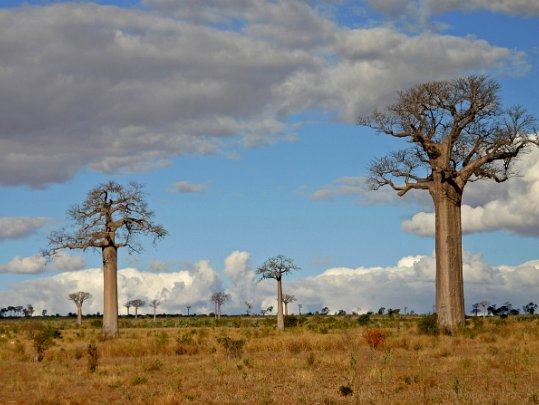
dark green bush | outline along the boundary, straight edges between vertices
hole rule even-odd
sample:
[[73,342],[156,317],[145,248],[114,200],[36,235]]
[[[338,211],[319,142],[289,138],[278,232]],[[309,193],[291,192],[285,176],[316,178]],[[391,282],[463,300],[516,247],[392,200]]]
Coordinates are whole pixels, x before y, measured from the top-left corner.
[[424,334],[428,335],[433,336],[439,335],[440,332],[437,321],[437,314],[435,313],[430,315],[424,316],[418,321],[418,330],[420,334]]

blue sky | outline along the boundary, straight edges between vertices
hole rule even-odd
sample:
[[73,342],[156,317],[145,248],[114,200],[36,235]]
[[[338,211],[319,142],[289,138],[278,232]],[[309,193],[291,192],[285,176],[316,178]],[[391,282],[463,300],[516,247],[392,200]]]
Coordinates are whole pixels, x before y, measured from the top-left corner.
[[[403,144],[354,125],[355,117],[391,103],[397,91],[424,81],[448,79],[472,73],[485,73],[500,81],[504,105],[522,104],[539,117],[538,73],[539,53],[539,7],[536,1],[453,1],[325,1],[209,0],[189,1],[143,0],[139,1],[4,1],[0,6],[0,169],[0,225],[0,306],[27,304],[59,313],[71,310],[66,298],[69,289],[92,290],[94,298],[88,310],[100,311],[99,253],[66,252],[62,259],[45,267],[37,253],[47,245],[46,235],[62,226],[68,207],[83,200],[87,191],[110,178],[124,184],[133,180],[146,184],[149,204],[169,232],[167,239],[137,255],[120,254],[121,299],[160,297],[165,310],[182,312],[188,303],[201,312],[212,310],[208,300],[213,289],[225,289],[233,295],[228,311],[243,312],[245,299],[262,308],[272,303],[275,287],[267,282],[252,284],[253,270],[270,256],[281,253],[292,257],[303,270],[290,277],[289,289],[307,309],[362,310],[403,306],[429,312],[434,299],[432,230],[429,226],[431,205],[427,194],[399,199],[388,190],[369,191],[363,181],[370,161]],[[539,299],[537,240],[539,225],[536,154],[532,152],[519,163],[522,176],[503,185],[475,184],[467,189],[463,214],[467,306],[482,299],[519,305]]]

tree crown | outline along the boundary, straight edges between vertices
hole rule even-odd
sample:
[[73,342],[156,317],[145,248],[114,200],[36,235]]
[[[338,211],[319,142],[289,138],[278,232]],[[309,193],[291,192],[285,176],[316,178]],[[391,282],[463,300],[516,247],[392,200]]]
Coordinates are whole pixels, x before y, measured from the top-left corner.
[[438,173],[441,181],[448,182],[461,192],[466,182],[486,178],[501,182],[510,178],[513,160],[531,144],[538,145],[537,136],[530,137],[536,119],[519,106],[503,110],[498,95],[500,87],[496,81],[483,76],[470,76],[449,81],[428,82],[399,93],[397,101],[384,112],[377,111],[368,116],[359,118],[357,123],[374,128],[377,132],[400,138],[406,138],[413,146],[390,154],[371,163],[371,186],[375,189],[388,184],[401,195],[412,189],[430,189],[434,180],[433,174]]
[[231,297],[230,294],[220,291],[221,292],[216,292],[212,294],[211,299],[211,301],[219,305],[219,306],[224,304],[225,302],[229,301]]
[[76,303],[77,304],[82,305],[84,301],[85,301],[91,298],[92,296],[89,292],[77,291],[79,292],[72,293],[68,295],[68,299]]
[[260,275],[260,280],[272,278],[280,281],[283,275],[300,269],[293,261],[292,259],[286,256],[282,255],[278,255],[268,259],[260,266],[256,269],[256,274]]
[[50,250],[45,253],[52,254],[63,248],[80,249],[114,247],[118,248],[127,247],[130,253],[142,251],[142,247],[137,240],[137,236],[143,234],[152,234],[155,241],[165,236],[167,232],[163,226],[152,223],[154,212],[148,209],[142,185],[133,182],[125,187],[113,181],[109,181],[96,187],[90,191],[82,204],[73,206],[68,212],[68,218],[71,222],[69,230],[64,229],[52,233],[49,237],[49,244]]

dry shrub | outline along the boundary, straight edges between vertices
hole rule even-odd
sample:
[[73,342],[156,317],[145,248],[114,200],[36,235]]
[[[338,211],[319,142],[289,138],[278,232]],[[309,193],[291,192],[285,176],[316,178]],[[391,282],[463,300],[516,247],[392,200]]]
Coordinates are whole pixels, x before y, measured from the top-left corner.
[[376,328],[369,328],[364,330],[362,335],[367,343],[371,348],[377,348],[383,346],[385,339],[385,335],[384,330]]

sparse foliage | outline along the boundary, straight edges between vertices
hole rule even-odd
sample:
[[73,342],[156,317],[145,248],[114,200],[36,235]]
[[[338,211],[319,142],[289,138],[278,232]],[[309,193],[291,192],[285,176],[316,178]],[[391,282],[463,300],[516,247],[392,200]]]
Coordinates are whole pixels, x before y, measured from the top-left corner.
[[215,315],[216,319],[220,319],[221,315],[221,306],[225,303],[230,300],[231,296],[228,294],[222,291],[218,292],[216,292],[212,294],[211,299],[215,306]]
[[156,314],[157,308],[161,303],[160,300],[156,299],[154,299],[150,301],[150,305],[152,306],[153,310],[153,319],[155,322],[156,318]]
[[138,309],[146,305],[146,303],[144,300],[140,299],[135,299],[130,301],[130,306],[134,307],[135,309],[135,318],[139,317],[138,316]]
[[127,186],[123,186],[113,181],[109,181],[96,187],[90,191],[82,204],[73,206],[68,212],[70,223],[70,228],[51,233],[49,237],[49,249],[45,254],[52,255],[62,249],[79,249],[85,251],[90,248],[101,250],[103,260],[104,286],[103,333],[106,336],[118,336],[117,264],[117,251],[121,248],[127,248],[130,253],[142,251],[142,246],[138,240],[139,235],[152,235],[155,241],[164,237],[167,233],[163,226],[152,223],[154,213],[148,209],[142,185],[135,183],[131,183]]
[[90,293],[89,292],[77,291],[79,292],[72,293],[68,295],[68,299],[72,301],[76,304],[77,310],[77,316],[78,324],[82,326],[82,306],[84,302],[92,297]]
[[277,282],[277,330],[284,330],[283,302],[282,281],[283,276],[299,269],[299,267],[294,263],[292,259],[283,255],[278,255],[268,259],[264,264],[257,268],[256,273],[260,276],[260,280],[265,279],[275,279]]
[[535,119],[521,107],[503,109],[499,99],[500,86],[496,81],[483,76],[470,76],[449,81],[428,82],[399,93],[397,101],[384,112],[376,112],[358,120],[358,124],[368,126],[380,133],[407,140],[412,145],[407,149],[395,152],[372,162],[370,181],[374,189],[388,185],[401,196],[412,190],[427,190],[433,199],[435,214],[436,285],[436,309],[439,325],[452,333],[464,324],[464,295],[463,291],[461,205],[464,188],[468,182],[484,179],[490,179],[500,182],[507,180],[513,173],[514,162],[519,154],[526,151],[529,146],[538,144],[537,136],[528,136],[533,130]]

